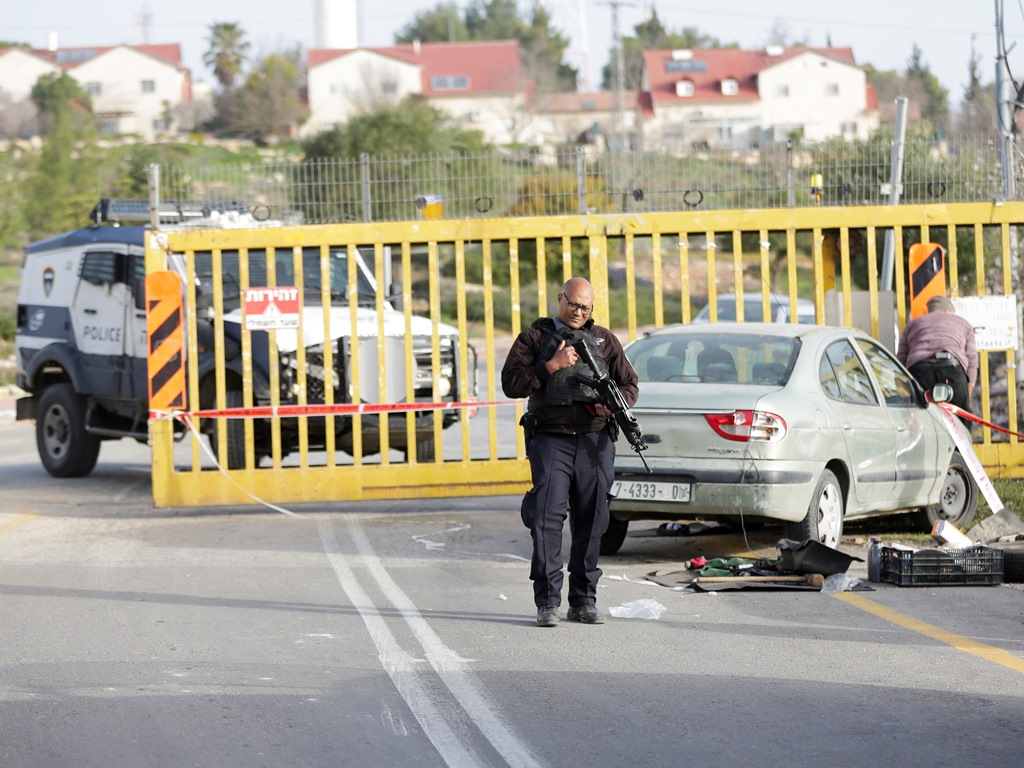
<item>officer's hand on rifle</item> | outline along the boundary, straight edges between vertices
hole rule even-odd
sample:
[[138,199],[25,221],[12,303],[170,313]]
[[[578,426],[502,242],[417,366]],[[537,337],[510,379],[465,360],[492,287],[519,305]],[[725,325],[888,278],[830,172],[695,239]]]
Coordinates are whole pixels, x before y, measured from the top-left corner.
[[579,357],[578,353],[573,346],[566,346],[564,339],[559,345],[552,358],[544,364],[549,373],[555,373],[556,371],[571,367],[576,363]]

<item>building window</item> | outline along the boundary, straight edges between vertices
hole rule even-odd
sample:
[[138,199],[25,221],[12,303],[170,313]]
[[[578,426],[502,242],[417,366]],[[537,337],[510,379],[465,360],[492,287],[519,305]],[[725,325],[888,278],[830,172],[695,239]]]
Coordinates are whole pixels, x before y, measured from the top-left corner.
[[141,83],[141,87],[142,93],[153,93],[156,91],[155,82],[154,80],[142,80]]
[[691,97],[694,93],[694,83],[689,80],[681,80],[676,82],[676,95],[679,97]]
[[721,87],[722,94],[727,96],[736,95],[738,92],[738,80],[731,78],[722,80]]
[[777,87],[776,94],[779,97],[789,97],[790,93],[790,89],[788,84],[782,84]]
[[463,76],[438,76],[432,77],[430,81],[431,89],[435,91],[462,90],[468,90],[470,86],[470,80],[469,76],[461,75]]
[[80,49],[78,50],[59,50],[55,52],[54,59],[57,64],[75,64],[87,61],[97,55],[97,51],[93,49]]
[[835,96],[839,95],[839,85],[836,83],[827,83],[825,89],[826,95],[831,96]]
[[855,136],[857,132],[857,124],[854,122],[845,122],[841,123],[840,130],[843,136]]
[[330,88],[330,94],[333,96],[342,96],[346,94],[346,89],[344,83],[331,83]]
[[398,83],[392,80],[381,82],[381,94],[387,96],[395,96],[398,92]]
[[152,119],[152,130],[158,133],[169,132],[171,127],[170,120],[164,119]]
[[96,96],[101,95],[102,89],[101,83],[97,82],[87,82],[84,87],[87,94],[91,96]]
[[115,136],[119,134],[118,123],[116,120],[103,120],[98,123],[98,132],[104,136]]
[[670,60],[665,63],[665,69],[667,73],[678,73],[683,72],[698,73],[707,71],[706,62],[699,60]]

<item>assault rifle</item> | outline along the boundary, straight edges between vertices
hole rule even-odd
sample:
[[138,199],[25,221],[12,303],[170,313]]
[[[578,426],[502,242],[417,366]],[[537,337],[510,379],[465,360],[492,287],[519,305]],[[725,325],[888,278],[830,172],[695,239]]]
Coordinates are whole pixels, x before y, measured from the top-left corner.
[[617,385],[608,374],[601,371],[598,367],[591,351],[583,340],[575,340],[572,345],[593,373],[593,378],[576,373],[576,378],[596,391],[600,403],[606,406],[611,412],[634,452],[636,452],[648,473],[653,473],[641,452],[649,448],[642,438],[641,427],[626,403]]

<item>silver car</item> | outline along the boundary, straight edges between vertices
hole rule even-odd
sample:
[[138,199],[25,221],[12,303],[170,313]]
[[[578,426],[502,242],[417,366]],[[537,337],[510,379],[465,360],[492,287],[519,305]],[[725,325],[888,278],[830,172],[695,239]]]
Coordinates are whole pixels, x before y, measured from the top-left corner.
[[674,325],[645,335],[624,348],[640,379],[639,398],[633,410],[649,447],[644,456],[654,472],[650,475],[622,436],[617,447],[610,526],[602,541],[602,553],[611,554],[621,547],[630,520],[719,519],[733,522],[775,520],[784,522],[788,538],[839,546],[845,520],[914,511],[924,526],[943,518],[963,529],[975,515],[979,490],[937,409],[905,369],[881,344],[861,331],[813,325],[746,323],[713,325]]

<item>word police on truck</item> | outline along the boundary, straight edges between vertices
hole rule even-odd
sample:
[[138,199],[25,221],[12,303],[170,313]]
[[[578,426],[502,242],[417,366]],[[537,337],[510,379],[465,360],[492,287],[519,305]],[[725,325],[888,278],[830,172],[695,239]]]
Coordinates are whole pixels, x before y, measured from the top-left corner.
[[[55,477],[85,476],[94,469],[102,440],[128,437],[147,442],[149,413],[145,286],[145,225],[119,225],[132,219],[131,211],[149,213],[146,203],[104,200],[93,212],[93,224],[27,246],[18,303],[16,340],[17,384],[29,394],[17,402],[17,419],[35,419],[38,452],[46,470]],[[293,329],[276,330],[276,355],[271,355],[269,333],[243,326],[244,287],[238,284],[240,248],[231,248],[231,231],[225,231],[220,253],[222,349],[218,349],[215,331],[213,253],[196,251],[194,274],[188,274],[182,255],[168,253],[168,265],[196,287],[196,305],[186,316],[195,316],[199,403],[189,403],[192,410],[215,408],[218,351],[222,354],[225,399],[228,409],[243,406],[243,333],[250,333],[253,405],[323,404],[329,375],[336,403],[352,402],[352,344],[360,344],[359,389],[363,397],[405,399],[407,365],[412,365],[416,402],[456,401],[463,380],[471,397],[476,395],[476,355],[471,345],[467,347],[468,370],[459,370],[459,336],[456,328],[415,315],[411,317],[413,359],[389,367],[385,392],[378,393],[377,357],[362,350],[375,350],[380,327],[390,340],[404,339],[407,317],[385,299],[382,318],[377,315],[378,280],[357,248],[355,254],[356,291],[349,288],[349,247],[342,243],[301,249],[302,284],[294,286],[296,255],[290,247],[274,251],[272,265],[268,250],[248,248],[249,284],[254,287],[267,286],[269,269],[273,268],[277,284],[302,292],[302,315]],[[414,430],[407,429],[405,418],[389,420],[388,446],[408,454],[413,439],[418,460],[434,458],[433,413],[417,410]],[[309,451],[328,446],[327,424],[333,422],[333,440],[338,450],[353,451],[353,420],[340,416],[333,419],[308,418],[306,429]],[[244,421],[228,418],[225,431],[228,468],[245,465]],[[365,455],[379,452],[381,443],[378,417],[362,416],[361,450]],[[256,460],[272,455],[273,443],[269,420],[254,421],[253,448]],[[280,420],[281,455],[298,450],[300,442],[298,419]],[[215,419],[202,422],[216,455],[218,434]],[[443,428],[460,420],[460,410],[444,410]],[[357,296],[356,340],[352,340],[352,311],[348,300]],[[300,401],[299,360],[304,360],[305,399]],[[325,344],[331,346],[333,370],[325,370]],[[433,334],[436,326],[440,350],[435,373]],[[331,281],[325,292],[321,275]]]

